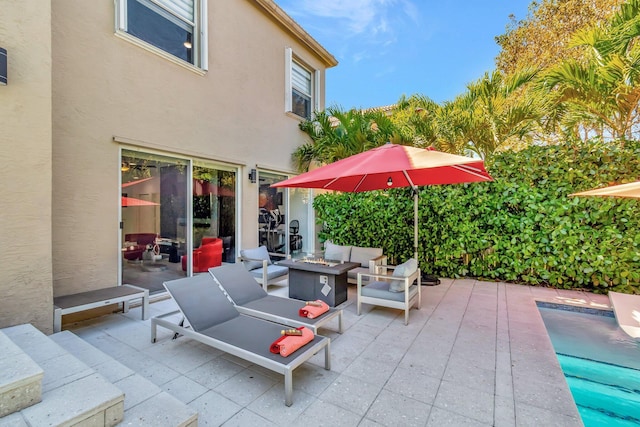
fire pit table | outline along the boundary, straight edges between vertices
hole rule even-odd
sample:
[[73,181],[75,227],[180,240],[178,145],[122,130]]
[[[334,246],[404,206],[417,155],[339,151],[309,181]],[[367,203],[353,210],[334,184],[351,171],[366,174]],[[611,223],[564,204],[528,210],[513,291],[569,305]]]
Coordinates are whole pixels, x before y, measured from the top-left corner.
[[278,264],[289,268],[289,297],[307,301],[311,301],[319,299],[325,301],[329,306],[334,307],[342,303],[347,300],[347,272],[352,269],[360,266],[360,263],[321,260],[317,259],[289,259],[278,262]]

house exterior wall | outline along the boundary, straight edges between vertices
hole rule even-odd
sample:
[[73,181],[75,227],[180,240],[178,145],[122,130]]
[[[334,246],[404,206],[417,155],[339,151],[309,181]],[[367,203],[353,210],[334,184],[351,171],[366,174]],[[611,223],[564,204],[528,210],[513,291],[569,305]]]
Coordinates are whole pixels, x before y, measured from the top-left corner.
[[51,9],[47,3],[35,0],[3,0],[0,15],[0,46],[8,50],[8,85],[0,87],[0,243],[3,262],[0,266],[0,327],[30,322],[47,333],[52,330],[52,309],[51,192],[52,186],[51,139]]
[[[32,313],[10,322],[23,308],[9,309],[0,314],[0,327],[37,320],[39,329],[50,330],[52,297],[117,285],[121,252],[119,244],[120,148],[142,147],[170,155],[198,157],[240,166],[239,248],[257,245],[258,184],[249,183],[248,172],[258,164],[279,172],[292,172],[291,154],[306,138],[298,127],[299,119],[284,112],[285,84],[285,47],[292,47],[296,55],[321,72],[320,106],[324,107],[324,69],[330,64],[268,10],[277,6],[269,0],[208,1],[208,71],[203,74],[187,69],[115,35],[114,2],[89,2],[82,0],[56,0],[49,3],[33,0],[25,2],[9,1],[0,15],[0,44],[9,39],[10,57],[23,51],[28,60],[37,63],[20,71],[33,74],[32,104],[25,105],[24,92],[13,95],[2,86],[0,111],[7,110],[10,118],[24,119],[10,137],[18,150],[1,154],[4,163],[17,166],[2,169],[3,183],[25,179],[24,193],[2,187],[2,197],[18,207],[7,219],[3,212],[0,238],[9,259],[18,260],[0,279],[3,295],[18,281],[38,295],[24,297]],[[20,115],[4,101],[6,92],[25,110],[33,104],[33,110]],[[26,173],[25,162],[39,169],[39,175]],[[33,34],[40,35],[43,40],[33,52]],[[25,21],[34,27],[31,32],[21,27]],[[13,27],[2,33],[6,18]],[[5,234],[17,225],[23,230]],[[10,73],[17,67],[12,59]]]

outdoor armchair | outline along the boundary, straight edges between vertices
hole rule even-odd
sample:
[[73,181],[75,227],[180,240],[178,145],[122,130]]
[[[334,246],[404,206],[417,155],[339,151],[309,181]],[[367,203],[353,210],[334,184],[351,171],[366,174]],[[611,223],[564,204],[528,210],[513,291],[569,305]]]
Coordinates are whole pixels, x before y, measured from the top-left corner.
[[246,249],[241,250],[239,259],[255,279],[260,284],[266,292],[268,284],[282,281],[288,277],[288,267],[278,265],[272,262],[266,246],[261,246],[257,248]]
[[[409,311],[414,304],[419,310],[421,303],[421,279],[420,270],[417,265],[417,261],[413,258],[402,264],[397,266],[386,266],[378,267],[376,274],[366,273],[359,273],[357,281],[357,314],[360,315],[361,311],[361,306],[363,303],[393,308],[405,310],[405,325],[408,324],[409,316]],[[389,271],[393,273],[390,276]]]

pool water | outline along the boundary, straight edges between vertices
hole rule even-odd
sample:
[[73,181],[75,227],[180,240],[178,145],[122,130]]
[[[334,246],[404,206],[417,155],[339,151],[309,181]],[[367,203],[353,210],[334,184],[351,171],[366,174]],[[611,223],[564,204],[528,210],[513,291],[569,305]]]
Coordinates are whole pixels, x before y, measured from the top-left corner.
[[640,343],[627,335],[619,328],[611,312],[599,310],[590,310],[586,312],[570,311],[571,307],[539,303],[539,309],[555,350],[562,369],[583,421],[585,427],[606,426],[617,427],[640,426]]

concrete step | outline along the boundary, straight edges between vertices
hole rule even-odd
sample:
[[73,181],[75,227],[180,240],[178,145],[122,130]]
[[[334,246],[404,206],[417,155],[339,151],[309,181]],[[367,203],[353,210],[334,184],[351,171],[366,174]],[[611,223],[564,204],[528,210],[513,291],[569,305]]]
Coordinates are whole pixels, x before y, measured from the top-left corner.
[[42,401],[13,414],[0,419],[0,426],[91,426],[95,425],[114,426],[122,421],[124,408],[124,393],[84,363],[80,361],[31,325],[26,324],[3,329],[4,334],[43,369],[42,385]]
[[0,374],[0,418],[19,411],[41,401],[42,387],[42,380],[44,372],[34,361],[0,330]]
[[197,426],[197,412],[192,409],[182,402],[162,390],[155,384],[144,378],[69,331],[63,331],[50,336],[51,340],[55,342],[106,378],[125,393],[125,400],[123,425],[148,426],[176,426],[193,427]]

